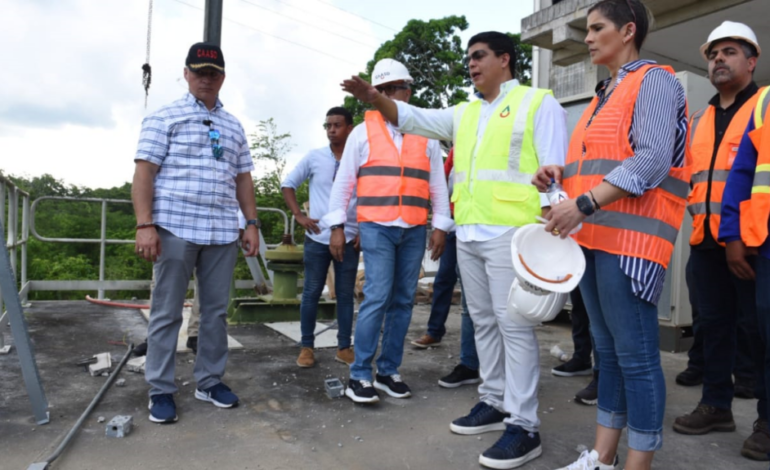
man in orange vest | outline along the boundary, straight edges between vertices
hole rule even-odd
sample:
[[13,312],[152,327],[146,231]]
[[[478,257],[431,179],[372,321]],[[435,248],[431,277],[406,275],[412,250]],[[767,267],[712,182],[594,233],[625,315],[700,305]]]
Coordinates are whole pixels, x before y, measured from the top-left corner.
[[[439,259],[444,248],[446,234],[454,225],[451,218],[441,150],[437,141],[400,133],[376,111],[367,111],[363,122],[349,135],[330,197],[329,210],[320,223],[331,228],[330,250],[335,260],[342,261],[345,241],[343,225],[346,221],[346,210],[354,190],[357,197],[357,216],[366,277],[364,296],[357,318],[354,340],[355,359],[350,368],[350,380],[345,394],[356,403],[374,403],[379,401],[378,389],[397,399],[411,397],[411,390],[402,380],[398,370],[402,362],[404,343],[410,321],[420,269],[425,250],[429,202],[433,209],[432,225],[434,229],[429,242],[433,260]],[[372,76],[372,82],[379,92],[395,100],[407,102],[411,95],[410,84],[413,80],[405,66],[394,59],[383,59],[376,64]],[[377,361],[376,378],[372,373],[372,362],[383,330],[381,351]]]
[[744,442],[741,454],[750,459],[767,461],[770,450],[770,430],[768,426],[768,390],[766,378],[770,372],[770,296],[770,244],[768,240],[768,219],[770,215],[770,127],[764,124],[770,117],[767,111],[770,106],[770,87],[758,91],[758,97],[752,115],[736,156],[724,191],[719,240],[727,244],[727,263],[732,273],[738,278],[757,281],[755,304],[759,326],[757,329],[762,340],[755,348],[759,361],[756,368],[757,374],[756,398],[759,417],[754,423],[752,435]]
[[[747,123],[756,104],[758,87],[753,81],[753,74],[760,51],[754,32],[746,25],[727,21],[712,32],[701,51],[708,64],[710,80],[719,92],[710,102],[708,107],[693,114],[690,123],[689,139],[687,148],[693,163],[691,182],[692,190],[688,198],[688,210],[693,217],[693,230],[690,242],[692,249],[687,267],[690,292],[694,310],[699,313],[694,325],[703,339],[703,387],[701,399],[695,410],[676,419],[673,428],[678,433],[693,435],[706,434],[713,431],[734,431],[736,428],[731,409],[734,390],[732,375],[737,353],[737,336],[739,317],[744,316],[747,321],[757,323],[753,303],[755,289],[753,280],[739,278],[731,275],[724,243],[718,243],[723,191]],[[754,337],[743,342],[760,342],[755,326],[748,329]]]

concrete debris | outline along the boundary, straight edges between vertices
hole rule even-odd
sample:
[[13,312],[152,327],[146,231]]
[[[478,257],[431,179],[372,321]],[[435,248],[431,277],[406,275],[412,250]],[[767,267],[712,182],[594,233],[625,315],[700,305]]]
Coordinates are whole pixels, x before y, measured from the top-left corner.
[[133,425],[133,420],[132,416],[118,415],[111,419],[111,420],[106,427],[106,436],[111,437],[122,438],[128,435],[132,431]]
[[97,418],[97,422],[100,423],[101,423],[105,422],[106,418],[102,416],[100,416]]
[[588,450],[587,446],[583,445],[584,444],[580,444],[574,449],[579,453],[581,453]]
[[343,447],[343,444],[342,443],[338,443],[338,447],[341,447],[339,448]]
[[182,383],[182,386],[187,386],[191,383],[188,381],[186,381]]
[[128,361],[126,365],[127,370],[131,372],[140,373],[144,374],[145,370],[146,356],[142,356],[140,357],[134,358]]
[[126,384],[126,380],[122,378],[120,379],[118,379],[115,384],[116,384],[117,387],[124,387]]
[[112,362],[110,353],[101,353],[93,356],[96,360],[96,362],[92,364],[89,364],[88,369],[91,376],[97,376],[101,375],[105,372],[109,373],[112,365]]
[[0,348],[0,355],[5,355],[9,354],[12,348],[12,345],[5,345],[4,347]]

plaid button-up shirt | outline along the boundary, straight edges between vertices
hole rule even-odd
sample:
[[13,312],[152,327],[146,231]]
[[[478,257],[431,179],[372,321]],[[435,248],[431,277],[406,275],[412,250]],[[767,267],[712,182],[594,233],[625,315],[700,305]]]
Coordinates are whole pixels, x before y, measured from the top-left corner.
[[[241,173],[251,172],[254,168],[244,130],[240,122],[223,108],[220,100],[210,112],[207,107],[188,92],[184,97],[147,116],[143,121],[135,161],[143,160],[160,166],[154,181],[153,211],[153,222],[185,241],[203,245],[215,245],[231,243],[237,239],[239,234],[238,214],[239,206],[236,197],[236,176]],[[209,134],[210,128],[220,131],[219,144],[225,149],[220,159],[215,159]]]

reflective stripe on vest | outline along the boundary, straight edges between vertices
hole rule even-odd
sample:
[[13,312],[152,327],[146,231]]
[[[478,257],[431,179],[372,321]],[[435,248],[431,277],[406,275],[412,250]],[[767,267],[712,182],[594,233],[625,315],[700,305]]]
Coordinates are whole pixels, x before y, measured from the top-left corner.
[[359,222],[390,222],[400,218],[410,225],[424,225],[427,221],[429,201],[430,160],[427,154],[428,139],[413,135],[404,135],[400,153],[391,137],[384,120],[379,112],[368,111],[365,115],[365,123],[369,147],[367,163],[360,167],[358,175],[357,194],[357,213]]
[[741,238],[748,247],[761,247],[768,238],[768,218],[770,218],[770,126],[763,126],[770,101],[770,87],[765,87],[760,93],[760,97],[755,108],[754,113],[756,127],[749,135],[757,153],[757,161],[750,199],[740,203],[740,220]]
[[723,246],[723,242],[718,242],[721,219],[721,205],[727,179],[745,132],[747,122],[751,120],[759,95],[755,94],[746,101],[734,115],[724,131],[719,147],[715,148],[716,138],[717,113],[721,112],[715,106],[711,105],[695,114],[690,122],[690,131],[686,151],[691,162],[693,174],[690,180],[692,187],[688,200],[688,211],[692,216],[692,231],[689,242],[694,247],[704,242],[707,230],[713,239]]
[[[684,215],[685,201],[689,188],[689,167],[671,167],[666,178],[659,186],[646,192],[640,197],[628,197],[609,204],[583,222],[583,229],[574,236],[582,247],[653,261],[667,268],[670,261],[676,239]],[[645,74],[654,67],[661,68],[673,74],[671,68],[646,65],[631,73],[618,85],[600,111],[594,115],[599,103],[596,96],[584,113],[573,134],[563,175],[563,183],[570,197],[575,199],[602,182],[605,176],[635,154],[629,139],[629,134],[636,102]]]
[[459,225],[477,224],[511,226],[519,226],[534,222],[540,211],[539,196],[531,181],[539,165],[534,142],[534,117],[544,97],[552,92],[523,86],[516,86],[509,91],[491,113],[483,136],[478,137],[478,127],[481,116],[481,101],[456,106],[454,118],[456,139],[454,150],[455,173],[452,200],[455,204],[455,222]]

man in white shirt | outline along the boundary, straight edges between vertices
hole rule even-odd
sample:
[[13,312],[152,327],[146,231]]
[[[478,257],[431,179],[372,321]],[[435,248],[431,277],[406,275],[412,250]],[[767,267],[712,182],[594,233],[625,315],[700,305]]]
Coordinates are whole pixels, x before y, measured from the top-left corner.
[[[318,303],[326,281],[329,264],[333,262],[335,274],[335,291],[337,302],[338,350],[334,360],[350,365],[354,356],[351,346],[352,325],[354,310],[354,288],[358,265],[356,207],[355,194],[351,197],[344,229],[345,244],[343,261],[333,260],[329,249],[331,232],[328,227],[319,227],[318,223],[329,207],[329,198],[348,136],[353,131],[353,117],[347,109],[335,106],[328,111],[324,125],[330,145],[313,150],[304,157],[281,184],[284,199],[300,225],[306,229],[304,248],[304,282],[300,309],[301,337],[301,351],[296,363],[299,367],[308,368],[315,365],[314,342]],[[297,201],[296,190],[309,179],[309,215],[303,214]]]
[[397,124],[400,131],[443,140],[453,140],[455,144],[455,178],[453,196],[458,244],[458,259],[470,313],[474,326],[482,383],[479,388],[480,401],[468,415],[454,420],[449,428],[455,433],[467,435],[499,430],[505,431],[496,444],[479,456],[480,464],[494,468],[516,468],[541,455],[537,393],[539,374],[539,355],[536,335],[532,326],[518,324],[506,315],[507,296],[514,278],[510,246],[516,227],[535,222],[548,202],[531,183],[531,177],[539,166],[564,161],[567,148],[566,114],[549,91],[521,86],[515,78],[515,46],[506,34],[485,31],[470,39],[466,59],[479,100],[442,110],[425,110],[387,99],[357,76],[343,82],[343,88],[359,99],[372,104],[388,120]]
[[[396,398],[411,397],[411,390],[401,379],[398,370],[402,362],[404,342],[411,318],[418,278],[425,247],[429,199],[433,210],[432,224],[434,229],[429,244],[434,260],[439,258],[444,248],[446,232],[453,228],[439,143],[422,137],[402,135],[377,112],[368,111],[364,122],[355,128],[348,139],[330,198],[329,212],[321,221],[332,229],[330,249],[334,259],[344,261],[346,211],[354,189],[357,193],[357,217],[365,267],[364,297],[357,319],[355,335],[355,359],[350,369],[350,379],[346,395],[356,403],[373,403],[380,400],[375,387]],[[392,59],[382,59],[373,70],[375,92],[406,103],[411,95],[410,84],[413,80],[404,65]],[[377,360],[377,374],[373,384],[372,363],[378,346],[381,328],[383,332],[381,353]]]

